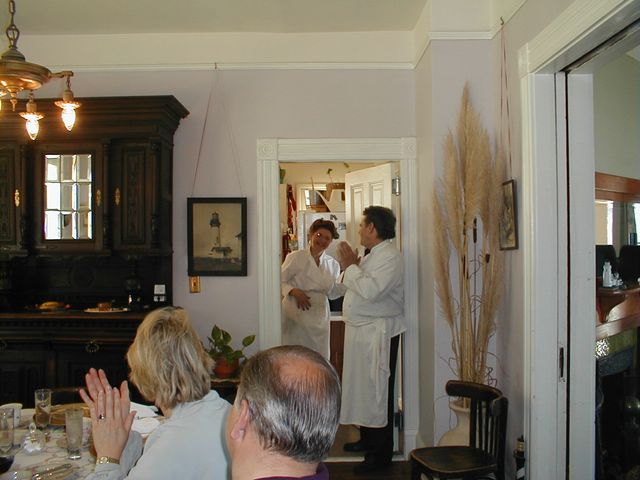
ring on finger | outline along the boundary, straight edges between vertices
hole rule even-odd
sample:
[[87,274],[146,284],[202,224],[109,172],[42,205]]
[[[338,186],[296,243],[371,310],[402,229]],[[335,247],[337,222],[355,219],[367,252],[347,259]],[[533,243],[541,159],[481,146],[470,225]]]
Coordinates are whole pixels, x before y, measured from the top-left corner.
[[106,418],[104,414],[99,414],[98,416],[98,420],[101,421],[105,419]]

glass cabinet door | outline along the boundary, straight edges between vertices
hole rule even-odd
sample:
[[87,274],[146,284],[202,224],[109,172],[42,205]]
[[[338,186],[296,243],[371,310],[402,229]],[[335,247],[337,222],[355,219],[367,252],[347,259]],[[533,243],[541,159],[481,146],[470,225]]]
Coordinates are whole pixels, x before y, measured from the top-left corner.
[[92,211],[92,179],[93,159],[91,154],[45,154],[44,213],[44,240],[89,240],[93,238]]
[[101,252],[107,247],[103,244],[104,206],[103,190],[104,174],[104,150],[102,144],[96,142],[43,144],[32,153],[38,165],[33,179],[34,197],[34,221],[33,243],[35,251],[50,252]]

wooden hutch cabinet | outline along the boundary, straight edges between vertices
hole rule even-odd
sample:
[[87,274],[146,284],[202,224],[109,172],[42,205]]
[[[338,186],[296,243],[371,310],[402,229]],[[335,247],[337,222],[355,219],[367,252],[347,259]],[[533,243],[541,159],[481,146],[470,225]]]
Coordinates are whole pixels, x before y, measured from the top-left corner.
[[[37,140],[32,142],[26,134],[24,120],[16,113],[25,109],[22,101],[13,113],[4,109],[0,114],[0,402],[19,401],[31,406],[34,388],[76,386],[83,384],[83,376],[89,366],[104,367],[116,381],[126,378],[127,367],[124,355],[146,310],[159,305],[153,301],[154,284],[164,284],[167,304],[172,302],[172,196],[173,136],[181,120],[189,112],[172,96],[83,98],[74,130],[67,132],[60,119],[60,112],[51,99],[38,99],[38,110],[45,114]],[[126,307],[134,285],[136,312],[99,314],[83,312],[101,301],[111,301],[118,307]],[[63,311],[42,313],[35,306],[47,300],[60,301],[68,306]]]

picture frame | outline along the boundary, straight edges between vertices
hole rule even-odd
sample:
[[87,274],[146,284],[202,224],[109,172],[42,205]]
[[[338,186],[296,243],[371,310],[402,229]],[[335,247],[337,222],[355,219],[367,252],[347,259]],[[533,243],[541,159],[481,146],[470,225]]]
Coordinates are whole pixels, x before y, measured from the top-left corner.
[[499,238],[500,250],[511,250],[518,249],[518,228],[517,215],[516,192],[516,184],[514,178],[502,183],[502,205],[499,228]]
[[220,198],[211,197],[207,198],[187,198],[188,276],[247,276],[247,197],[228,197]]

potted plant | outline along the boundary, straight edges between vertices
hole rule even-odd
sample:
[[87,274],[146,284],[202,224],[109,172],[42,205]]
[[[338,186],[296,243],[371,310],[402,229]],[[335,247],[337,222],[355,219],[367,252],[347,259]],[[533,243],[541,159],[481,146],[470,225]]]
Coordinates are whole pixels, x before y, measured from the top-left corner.
[[[492,154],[489,138],[470,102],[468,86],[465,86],[455,137],[451,132],[446,136],[444,148],[445,155],[443,179],[437,183],[434,192],[434,259],[436,292],[444,318],[451,330],[453,358],[448,361],[458,380],[487,384],[496,382],[487,363],[489,342],[496,329],[495,318],[503,287],[502,281],[504,264],[503,254],[499,247],[499,233],[502,196],[503,156]],[[450,406],[458,415],[458,409],[465,406],[454,403]],[[468,427],[464,436],[468,437]]]
[[255,341],[255,335],[251,335],[247,336],[242,339],[242,347],[239,349],[235,349],[231,346],[232,336],[225,330],[214,324],[211,332],[211,336],[208,337],[209,347],[207,351],[215,363],[214,370],[215,375],[220,378],[228,378],[235,374],[240,366],[240,361],[247,359],[243,350]]

